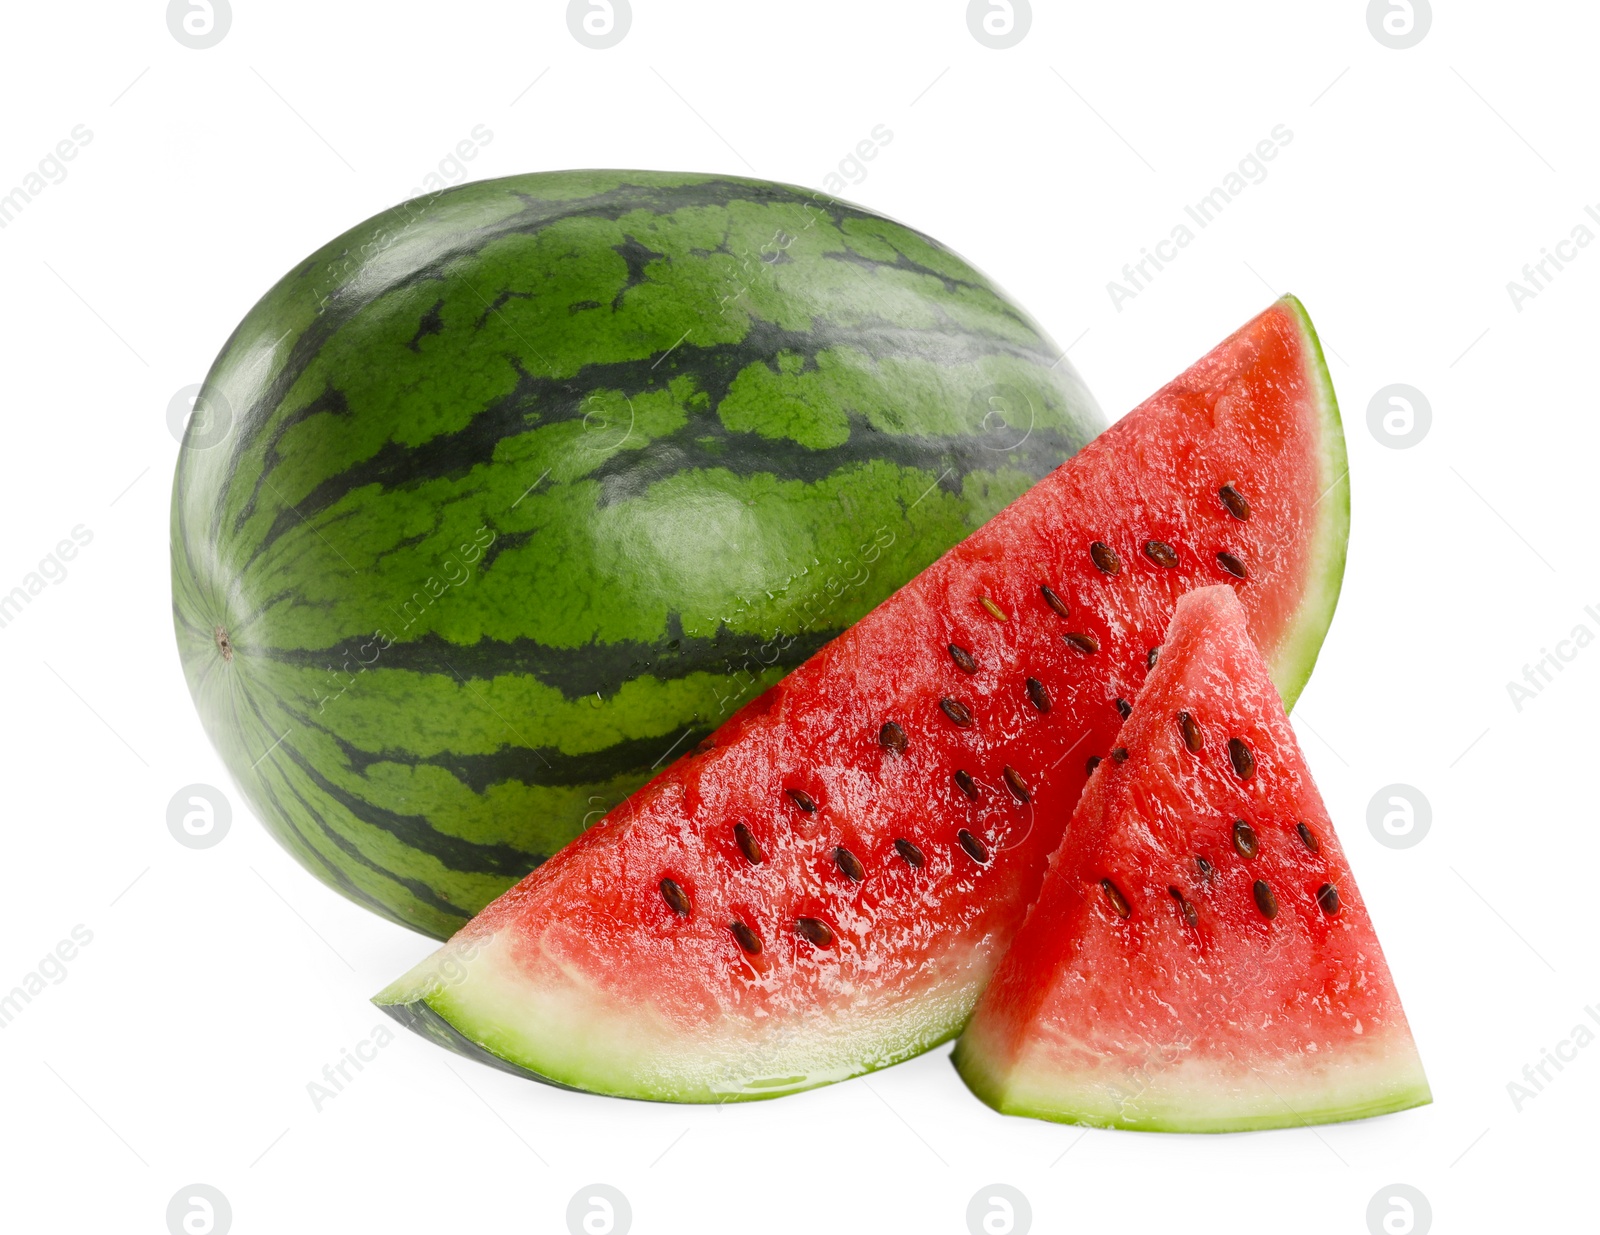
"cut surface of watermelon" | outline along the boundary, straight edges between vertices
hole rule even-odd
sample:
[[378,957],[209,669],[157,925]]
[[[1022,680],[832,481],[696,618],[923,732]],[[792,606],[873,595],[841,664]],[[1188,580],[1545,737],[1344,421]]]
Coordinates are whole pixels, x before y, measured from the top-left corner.
[[393,1017],[448,1046],[543,1080],[614,1095],[682,1101],[770,1098],[907,1059],[957,1034],[1033,897],[1086,779],[1090,756],[1105,756],[1183,592],[1218,580],[1232,582],[1286,700],[1304,683],[1331,616],[1342,573],[1348,510],[1342,431],[1320,350],[1299,302],[1287,298],[1260,315],[725,724],[696,753],[672,766],[473,919],[449,944],[376,997]]
[[1422,1066],[1379,942],[1333,827],[1232,589],[1208,586],[1181,598],[1160,658],[1117,739],[1119,755],[1091,776],[1040,893],[955,1049],[956,1066],[978,1096],[1001,1111],[1067,1122],[1150,1130],[1218,1132],[1331,1122],[1391,1112],[1432,1101]]

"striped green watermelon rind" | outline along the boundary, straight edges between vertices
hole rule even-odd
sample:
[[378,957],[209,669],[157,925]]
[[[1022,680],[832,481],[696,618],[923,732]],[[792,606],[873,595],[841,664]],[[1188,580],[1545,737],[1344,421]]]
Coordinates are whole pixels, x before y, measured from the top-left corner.
[[647,1101],[710,1104],[767,1100],[812,1089],[910,1059],[956,1036],[969,1004],[953,981],[945,996],[907,1002],[892,1022],[809,1024],[803,1034],[749,1033],[732,1024],[699,1039],[691,1063],[681,1054],[665,1066],[657,1046],[663,1032],[673,1032],[649,1001],[618,1001],[593,988],[548,989],[534,1003],[519,1000],[515,943],[503,937],[475,938],[460,935],[376,996],[373,1002],[399,1023],[447,1050],[509,1073],[560,1088]]
[[380,914],[442,939],[532,868],[1093,437],[1104,422],[1068,361],[1025,312],[956,254],[908,227],[817,192],[754,180],[666,172],[557,172],[469,184],[401,205],[354,228],[299,264],[252,309],[221,350],[198,400],[233,428],[214,446],[215,420],[192,423],[175,474],[172,513],[173,612],[182,664],[204,725],[250,804],[277,838],[322,881]]
[[[1343,506],[1322,500],[1340,423],[1298,305],[1273,306],[719,730],[701,753],[675,766],[487,909],[438,953],[392,983],[373,1002],[434,1040],[560,1084],[618,1096],[704,1103],[774,1097],[890,1065],[955,1036],[1024,913],[1086,778],[1084,756],[1108,754],[1120,721],[1113,701],[1137,694],[1180,594],[1228,576],[1214,553],[1237,548],[1255,568],[1238,586],[1263,645],[1293,651],[1285,631],[1326,630],[1343,552],[1317,553],[1322,522],[1344,527]],[[814,958],[795,942],[793,914],[832,913],[841,950]],[[756,923],[774,968],[748,974],[729,921]],[[1218,484],[1235,479],[1252,495],[1253,519],[1238,522],[1219,504]],[[1140,551],[1149,535],[1170,535],[1183,561],[1165,570]],[[802,821],[784,787],[792,776],[819,793],[815,818]],[[766,857],[752,867],[730,839],[736,821],[755,830]],[[887,756],[878,725],[887,717],[903,724],[911,756]],[[1124,564],[1114,576],[1089,564],[1095,538],[1113,540]],[[988,791],[971,803],[951,785],[951,766],[970,768]],[[972,726],[954,729],[939,699],[948,691],[971,703]],[[655,882],[667,875],[692,895],[692,913],[678,915]],[[1020,769],[1033,797],[1024,808],[1003,787],[1002,764]],[[1025,671],[1041,677],[1055,705],[1041,710],[1021,689]],[[985,838],[992,861],[978,862],[956,837],[962,825]],[[860,855],[864,878],[841,876],[834,844]],[[1100,645],[1090,657],[1062,641],[1068,631],[1092,630]],[[979,667],[966,675],[946,650],[946,640],[969,648]],[[928,861],[913,871],[892,838],[909,836]],[[1053,581],[1068,617],[1040,591]],[[1300,666],[1274,679],[1299,684]]]
[[[1431,1089],[1367,908],[1232,589],[1210,586],[1181,598],[1160,659],[1116,739],[1125,756],[1095,769],[1028,918],[996,970],[951,1058],[978,1098],[1000,1112],[1057,1122],[1142,1131],[1214,1133],[1308,1126],[1392,1113],[1432,1102]],[[1235,736],[1252,752],[1251,775],[1239,777],[1227,748]],[[1199,749],[1189,749],[1176,718],[1184,714],[1198,726]],[[1253,828],[1247,850],[1229,841],[1237,819]],[[1272,918],[1260,911],[1257,879],[1272,892]],[[1331,912],[1321,894],[1337,888]]]
[[466,1037],[428,1002],[419,999],[393,1006],[390,1014],[394,1020],[417,1035],[463,1057],[518,1077],[574,1092],[584,1092],[574,1086],[566,1085],[515,1064]]

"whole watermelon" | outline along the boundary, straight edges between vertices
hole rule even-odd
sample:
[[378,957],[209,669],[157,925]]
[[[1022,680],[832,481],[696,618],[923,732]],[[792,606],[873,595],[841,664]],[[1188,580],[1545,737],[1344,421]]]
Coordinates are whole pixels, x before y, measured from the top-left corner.
[[737,177],[583,170],[470,183],[401,205],[357,226],[296,266],[254,307],[224,346],[199,394],[177,465],[171,517],[174,615],[181,660],[204,725],[252,806],[284,845],[327,884],[388,918],[442,938],[716,726],[1087,442],[1103,422],[1074,370],[1026,313],[956,254],[906,226],[809,190]]

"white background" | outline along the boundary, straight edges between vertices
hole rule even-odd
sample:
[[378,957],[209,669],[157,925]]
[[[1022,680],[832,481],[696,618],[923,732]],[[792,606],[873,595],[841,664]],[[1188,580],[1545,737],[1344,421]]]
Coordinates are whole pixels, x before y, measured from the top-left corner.
[[[999,1181],[1023,1190],[1037,1231],[1367,1231],[1368,1200],[1396,1181],[1427,1195],[1435,1231],[1591,1230],[1600,1044],[1584,1048],[1519,1112],[1506,1087],[1599,1006],[1594,745],[1600,649],[1586,649],[1519,712],[1505,685],[1580,622],[1600,635],[1592,469],[1600,441],[1592,383],[1600,245],[1587,249],[1519,312],[1505,286],[1600,204],[1593,89],[1600,14],[1589,4],[1441,4],[1419,45],[1391,51],[1369,33],[1364,3],[1038,4],[1026,38],[999,52],[969,34],[962,0],[745,4],[636,0],[628,37],[600,52],[569,35],[562,2],[451,4],[237,0],[227,38],[197,52],[169,35],[161,2],[7,5],[0,93],[0,194],[81,123],[93,140],[0,234],[0,337],[5,373],[0,592],[18,583],[79,523],[94,539],[0,636],[5,764],[0,990],[10,989],[80,923],[94,939],[0,1035],[0,1178],[10,1230],[162,1233],[169,1197],[198,1180],[227,1195],[234,1231],[565,1231],[568,1198],[596,1180],[625,1191],[636,1231],[963,1231],[973,1192]],[[777,1102],[712,1110],[626,1103],[536,1087],[400,1036],[318,1113],[306,1085],[381,1024],[367,998],[431,944],[344,901],[300,869],[248,815],[196,721],[174,653],[168,590],[169,399],[202,376],[233,325],[279,274],[335,233],[406,196],[479,123],[493,131],[472,177],[581,166],[722,170],[817,186],[880,123],[894,138],[844,195],[934,234],[995,276],[1047,325],[1113,416],[1134,405],[1285,289],[1302,296],[1325,339],[1349,434],[1354,522],[1343,602],[1295,721],[1386,946],[1432,1082],[1434,1106],[1365,1123],[1211,1139],[1090,1131],[998,1116],[968,1096],[941,1050],[888,1072]],[[1279,123],[1294,139],[1254,184],[1120,312],[1106,288]],[[194,852],[168,834],[167,801],[191,781],[225,786],[236,815],[222,844]],[[1367,829],[1368,800],[1392,781],[1414,785],[1432,803],[1432,831],[1409,850],[1382,846]],[[1424,391],[1434,418],[1420,445],[1396,451],[1367,428],[1368,399],[1395,381]]]

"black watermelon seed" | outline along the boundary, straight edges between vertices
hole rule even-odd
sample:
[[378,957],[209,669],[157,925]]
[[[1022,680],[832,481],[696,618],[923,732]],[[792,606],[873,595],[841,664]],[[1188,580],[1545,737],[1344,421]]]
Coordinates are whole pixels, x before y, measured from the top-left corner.
[[1019,773],[1009,765],[1003,767],[1003,778],[1011,792],[1021,803],[1029,803],[1030,795],[1028,787]]
[[1120,716],[1125,720],[1131,715],[1132,707],[1125,699],[1118,697],[1114,702]]
[[1091,776],[1102,761],[1101,756],[1090,756],[1086,762],[1086,774]]
[[1119,764],[1128,761],[1129,753],[1126,747],[1119,746],[1112,749],[1111,754],[1113,761]]
[[1251,827],[1242,820],[1236,820],[1233,825],[1232,832],[1232,839],[1234,847],[1241,857],[1248,859],[1253,859],[1259,851],[1259,841],[1257,835]]
[[1196,855],[1195,860],[1197,869],[1203,881],[1208,883],[1213,879],[1214,873],[1214,867],[1210,861],[1203,856]]
[[925,863],[924,854],[918,846],[906,838],[895,838],[894,847],[901,858],[911,867],[920,869]]
[[893,751],[898,754],[903,754],[908,746],[908,738],[903,728],[893,721],[884,724],[880,730],[879,737],[880,744],[885,748]]
[[1147,557],[1157,565],[1168,569],[1175,568],[1180,564],[1175,551],[1172,546],[1164,542],[1155,540],[1145,542],[1144,551]]
[[859,882],[864,879],[865,871],[860,861],[853,853],[843,846],[838,846],[834,852],[834,860],[840,871],[848,877],[852,882]]
[[1120,558],[1111,548],[1102,542],[1096,541],[1091,544],[1090,554],[1095,566],[1105,574],[1115,576],[1120,572],[1121,566]]
[[1091,634],[1080,632],[1072,632],[1063,636],[1064,641],[1077,650],[1087,655],[1092,655],[1099,650],[1098,640]]
[[827,948],[833,945],[835,938],[834,933],[830,927],[820,919],[809,917],[798,917],[795,922],[795,930],[798,935],[819,948]]
[[1160,651],[1159,647],[1153,647],[1148,650],[1147,657],[1147,670],[1154,668],[1158,660]]
[[806,813],[813,813],[816,809],[815,802],[804,790],[791,788],[784,791],[796,807]]
[[977,801],[979,797],[979,789],[973,777],[967,771],[958,769],[953,774],[954,781],[963,794],[973,801]]
[[1255,759],[1250,748],[1241,738],[1230,738],[1228,744],[1229,756],[1236,775],[1244,781],[1253,777],[1256,767]]
[[1258,908],[1264,917],[1270,920],[1277,916],[1279,909],[1277,900],[1272,890],[1266,882],[1258,879],[1253,883],[1253,895]]
[[749,955],[759,955],[762,950],[762,944],[758,935],[748,925],[741,921],[736,920],[729,925],[730,930],[740,947]]
[[1040,713],[1047,713],[1050,709],[1050,698],[1043,684],[1036,678],[1028,677],[1025,681],[1026,689],[1031,702]]
[[1217,554],[1217,562],[1226,573],[1240,579],[1245,579],[1249,577],[1247,569],[1241,559],[1231,553],[1224,551]]
[[742,823],[735,825],[734,832],[736,843],[744,857],[752,864],[761,864],[764,860],[764,855],[757,840],[745,824]]
[[989,860],[989,853],[987,847],[979,839],[966,829],[958,830],[957,839],[962,849],[979,865],[987,864]]
[[1168,891],[1176,903],[1183,921],[1191,928],[1197,926],[1198,920],[1198,915],[1194,905],[1184,897],[1182,893],[1177,887],[1169,886]]
[[972,715],[969,709],[959,701],[952,698],[947,697],[940,700],[940,708],[951,721],[959,727],[969,727],[972,723]]
[[1340,899],[1336,888],[1330,883],[1324,883],[1318,890],[1316,895],[1319,906],[1325,914],[1331,916],[1338,913],[1340,906]]
[[1190,752],[1199,752],[1203,745],[1203,734],[1198,724],[1189,711],[1180,711],[1177,715],[1177,722],[1185,744]]
[[1069,615],[1069,611],[1065,602],[1047,585],[1041,585],[1041,593],[1048,606],[1059,616],[1066,619]]
[[1219,498],[1232,516],[1241,521],[1247,521],[1250,517],[1250,507],[1243,495],[1230,483],[1222,486],[1219,491]]
[[670,878],[663,878],[659,885],[660,891],[666,904],[679,916],[686,917],[690,914],[691,908],[690,900],[687,894],[679,884]]
[[975,674],[979,666],[969,651],[952,642],[948,647],[949,654],[959,669],[968,674]]
[[1112,909],[1119,918],[1125,919],[1130,916],[1131,909],[1126,899],[1110,878],[1102,878],[1100,885],[1105,896]]
[[1304,822],[1299,822],[1296,826],[1297,833],[1307,849],[1313,853],[1320,852],[1320,844],[1316,837]]

